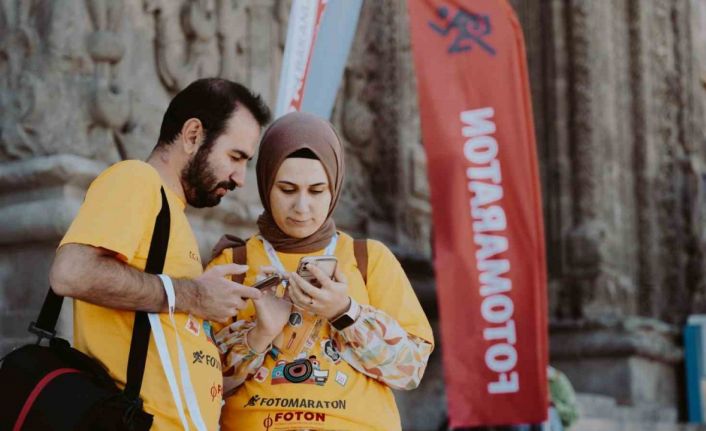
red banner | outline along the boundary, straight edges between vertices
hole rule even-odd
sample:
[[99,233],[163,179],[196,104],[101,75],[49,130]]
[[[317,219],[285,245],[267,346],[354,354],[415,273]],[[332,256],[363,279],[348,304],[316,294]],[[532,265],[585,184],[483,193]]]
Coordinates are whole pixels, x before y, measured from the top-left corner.
[[439,303],[443,359],[451,427],[543,422],[547,411],[547,298],[542,210],[531,105],[522,30],[512,9],[506,0],[415,0],[408,2],[411,21],[412,43],[418,86],[422,132],[427,155],[432,204],[436,278]]

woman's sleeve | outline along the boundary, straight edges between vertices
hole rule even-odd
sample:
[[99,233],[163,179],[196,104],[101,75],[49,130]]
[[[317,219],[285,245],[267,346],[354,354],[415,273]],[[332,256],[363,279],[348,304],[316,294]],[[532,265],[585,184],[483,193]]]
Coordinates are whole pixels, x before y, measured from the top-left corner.
[[368,251],[369,261],[367,279],[367,288],[370,304],[361,306],[361,312],[355,323],[341,331],[332,329],[333,335],[341,349],[343,357],[348,363],[359,371],[386,384],[395,389],[414,389],[420,384],[430,355],[433,349],[433,338],[430,324],[400,264],[392,253],[381,242],[368,240]]
[[256,373],[264,361],[267,351],[259,353],[251,349],[247,342],[247,334],[255,326],[255,322],[244,320],[239,320],[224,328],[215,335],[215,340],[221,354],[221,360],[223,373],[225,392],[230,392]]
[[363,305],[359,316],[354,324],[340,331],[333,329],[333,337],[341,348],[343,358],[354,368],[366,375],[383,382],[394,389],[410,390],[418,387],[421,381],[430,355],[433,348],[432,344],[406,331],[391,317],[382,311],[369,306]]
[[[231,319],[226,326],[217,322],[211,322],[216,332],[215,340],[221,355],[221,361],[226,395],[240,385],[248,378],[253,376],[263,363],[266,354],[253,351],[247,344],[247,334],[256,324],[250,320],[238,320],[234,321]],[[207,265],[207,270],[213,266],[233,263],[232,249],[227,248]]]

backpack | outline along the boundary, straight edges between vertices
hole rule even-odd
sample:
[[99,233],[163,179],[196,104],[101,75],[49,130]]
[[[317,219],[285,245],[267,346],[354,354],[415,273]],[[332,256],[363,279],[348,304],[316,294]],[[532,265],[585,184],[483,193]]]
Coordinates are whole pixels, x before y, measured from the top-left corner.
[[[64,298],[56,295],[50,287],[37,320],[29,325],[29,331],[38,336],[37,344],[23,346],[11,352],[0,360],[0,403],[2,410],[0,417],[0,430],[25,431],[145,431],[151,428],[154,416],[143,411],[140,393],[151,332],[147,312],[136,312],[127,368],[127,381],[124,390],[119,389],[108,373],[98,361],[71,347],[68,341],[56,336],[55,328]],[[169,239],[170,219],[168,202],[162,187],[162,207],[156,218],[145,272],[155,274],[162,273]],[[43,338],[49,340],[48,346],[39,345]]]

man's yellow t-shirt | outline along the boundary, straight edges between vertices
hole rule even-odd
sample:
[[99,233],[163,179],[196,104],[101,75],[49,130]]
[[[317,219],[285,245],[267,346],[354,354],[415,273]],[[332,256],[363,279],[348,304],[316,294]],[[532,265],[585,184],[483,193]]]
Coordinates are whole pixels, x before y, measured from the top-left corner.
[[[307,343],[302,358],[306,358],[311,366],[310,370],[269,354],[255,376],[248,378],[226,401],[222,415],[222,427],[223,431],[258,430],[268,431],[300,429],[333,430],[377,430],[392,431],[401,429],[399,413],[391,389],[383,383],[361,373],[344,361],[332,346],[331,329],[330,324],[325,324]],[[340,268],[348,279],[348,294],[360,304],[369,304],[391,316],[409,333],[433,343],[431,328],[419,302],[400,264],[388,248],[378,241],[368,240],[368,280],[365,286],[353,252],[353,238],[340,232],[335,254]],[[260,266],[271,265],[260,239],[252,238],[246,243],[248,271],[243,284],[253,285]],[[301,256],[321,255],[323,251],[306,254],[290,253],[277,253],[286,271],[295,271]],[[227,249],[212,261],[208,266],[233,262],[232,249]],[[250,300],[248,306],[237,314],[239,320],[255,320],[254,304]],[[299,375],[311,377],[298,379],[292,376]]]
[[[103,172],[90,186],[83,205],[60,244],[76,243],[99,247],[116,252],[122,261],[140,270],[144,270],[156,218],[162,203],[160,187],[164,187],[170,209],[170,235],[163,273],[175,278],[192,278],[201,274],[203,270],[196,240],[184,212],[185,205],[162,181],[157,171],[147,163],[133,160],[117,163]],[[100,361],[122,388],[125,384],[128,358],[133,327],[134,312],[112,309],[78,300],[74,301],[74,341],[75,347]],[[179,313],[174,316],[189,368],[191,380],[204,422],[209,430],[217,430],[222,400],[222,384],[221,367],[218,350],[212,340],[210,323],[197,317]],[[151,336],[141,392],[145,410],[154,415],[153,431],[174,430],[183,428],[152,337]],[[160,316],[175,373],[180,383],[177,350],[174,331],[168,313]],[[188,409],[183,405],[189,422],[193,425]]]

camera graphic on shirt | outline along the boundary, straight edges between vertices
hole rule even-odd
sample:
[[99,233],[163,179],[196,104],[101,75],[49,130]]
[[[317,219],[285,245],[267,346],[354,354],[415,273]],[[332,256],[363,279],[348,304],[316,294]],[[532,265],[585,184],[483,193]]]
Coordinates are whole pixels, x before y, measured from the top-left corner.
[[321,386],[325,384],[328,379],[329,371],[320,369],[320,364],[315,355],[312,355],[308,358],[298,359],[288,363],[283,360],[279,360],[273,368],[271,382],[272,385],[289,383],[300,384],[315,384]]

